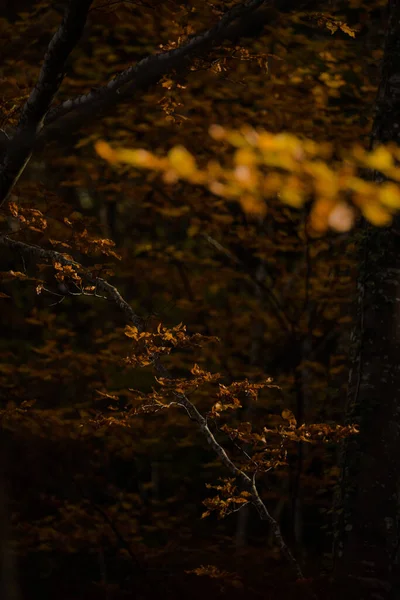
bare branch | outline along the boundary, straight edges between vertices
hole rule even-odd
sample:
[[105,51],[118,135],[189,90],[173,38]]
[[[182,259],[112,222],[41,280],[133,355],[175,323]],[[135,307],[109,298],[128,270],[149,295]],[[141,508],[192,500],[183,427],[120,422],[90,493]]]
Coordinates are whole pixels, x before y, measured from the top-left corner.
[[23,108],[19,122],[13,137],[6,146],[0,169],[0,205],[6,199],[29,160],[37,135],[42,128],[45,117],[58,90],[64,77],[65,64],[68,57],[80,39],[85,25],[88,11],[93,0],[70,0],[67,6],[62,23],[50,41],[37,82],[32,90],[28,99]]

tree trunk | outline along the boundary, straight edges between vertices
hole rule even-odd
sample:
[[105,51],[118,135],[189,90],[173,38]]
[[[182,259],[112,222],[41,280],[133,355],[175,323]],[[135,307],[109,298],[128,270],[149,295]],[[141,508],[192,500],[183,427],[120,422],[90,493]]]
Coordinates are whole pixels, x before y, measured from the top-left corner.
[[[381,229],[365,224],[360,234],[361,263],[358,282],[358,318],[353,336],[354,348],[353,363],[349,378],[347,422],[358,423],[360,434],[347,439],[343,447],[341,483],[338,490],[334,547],[335,574],[338,581],[345,580],[354,590],[358,599],[400,598],[399,556],[400,530],[400,218],[396,219],[390,228]],[[381,85],[378,94],[376,115],[372,139],[373,145],[391,141],[400,142],[400,0],[389,0],[388,17]]]

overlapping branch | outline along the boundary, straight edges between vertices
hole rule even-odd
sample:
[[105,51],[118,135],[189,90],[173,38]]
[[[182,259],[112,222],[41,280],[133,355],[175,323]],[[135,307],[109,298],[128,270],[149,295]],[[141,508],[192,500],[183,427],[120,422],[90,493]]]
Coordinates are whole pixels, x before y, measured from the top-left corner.
[[[65,60],[79,40],[86,18],[92,0],[70,0],[63,22],[50,43],[38,80],[24,108],[20,123],[12,140],[8,145],[0,167],[0,205],[4,200],[28,161],[33,147],[40,148],[63,133],[75,131],[89,120],[98,117],[102,111],[113,107],[122,100],[136,92],[145,91],[168,73],[184,69],[194,57],[205,52],[237,31],[242,21],[264,4],[269,5],[272,0],[249,0],[239,3],[225,13],[215,25],[201,34],[192,37],[180,47],[166,52],[150,55],[122,72],[105,85],[80,96],[70,99],[51,109],[51,103],[64,75]],[[285,5],[287,0],[279,0],[277,4]],[[2,147],[5,140],[0,140]]]
[[[235,21],[243,18],[264,4],[266,0],[249,0],[235,6],[224,14],[222,18],[212,27],[206,31],[191,38],[181,46],[169,51],[147,56],[136,64],[128,68],[112,79],[107,84],[88,93],[66,101],[51,111],[46,117],[45,124],[50,125],[76,110],[85,115],[100,110],[110,104],[115,105],[117,101],[137,91],[144,91],[151,85],[156,83],[166,74],[174,70],[178,70],[187,65],[187,60],[209,49],[212,45],[222,42],[229,31],[230,25]],[[47,136],[45,131],[42,136]]]
[[[68,133],[75,131],[91,119],[98,118],[101,113],[137,92],[144,92],[170,72],[180,72],[188,67],[192,59],[207,52],[214,46],[226,40],[239,36],[249,23],[248,19],[261,8],[273,6],[276,11],[289,11],[293,8],[300,8],[296,0],[249,0],[239,3],[225,13],[215,25],[201,34],[191,37],[182,46],[166,52],[150,55],[122,72],[105,85],[80,96],[67,100],[52,109],[51,104],[64,76],[65,61],[79,40],[83,30],[92,0],[70,0],[62,23],[50,42],[38,80],[23,110],[17,129],[11,139],[0,138],[0,153],[2,157],[0,167],[0,205],[4,202],[29,160],[33,150],[43,148],[48,142]],[[308,4],[308,0],[302,0],[301,7]]]
[[38,135],[43,126],[44,119],[63,80],[66,61],[82,35],[89,9],[93,0],[70,0],[67,6],[62,23],[52,38],[48,47],[38,79],[29,96],[23,108],[19,122],[15,132],[5,149],[0,167],[0,205],[5,201],[26,165],[29,159]]

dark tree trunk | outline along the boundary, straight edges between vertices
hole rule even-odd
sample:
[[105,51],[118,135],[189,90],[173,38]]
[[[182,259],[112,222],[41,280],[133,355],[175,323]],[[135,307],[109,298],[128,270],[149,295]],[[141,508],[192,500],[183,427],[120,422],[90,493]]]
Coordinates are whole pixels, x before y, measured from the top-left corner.
[[[358,316],[354,336],[354,358],[349,380],[347,422],[359,423],[360,433],[344,443],[342,459],[342,477],[338,495],[334,551],[336,578],[355,591],[358,600],[400,598],[400,392],[400,220],[398,217],[390,228],[378,229],[366,223],[360,234],[361,263],[358,284]],[[373,136],[373,145],[391,141],[400,142],[400,0],[389,0],[387,29],[380,90],[378,94],[376,115]]]

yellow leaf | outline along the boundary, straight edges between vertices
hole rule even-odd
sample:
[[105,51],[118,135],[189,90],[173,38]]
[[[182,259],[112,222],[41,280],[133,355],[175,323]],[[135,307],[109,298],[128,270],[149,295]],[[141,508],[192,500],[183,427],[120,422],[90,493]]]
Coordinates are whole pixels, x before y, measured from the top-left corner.
[[297,191],[289,188],[285,188],[281,193],[279,197],[282,201],[284,203],[295,208],[299,208],[303,205],[304,201],[301,195],[299,195]]
[[246,142],[245,138],[240,132],[236,131],[229,131],[226,136],[227,141],[233,146],[239,148],[243,147],[247,145],[247,140]]
[[195,160],[191,154],[182,146],[176,146],[170,150],[168,154],[168,159],[170,164],[175,170],[178,174],[184,177],[189,177],[197,170]]
[[136,149],[132,150],[126,149],[122,149],[115,151],[115,160],[121,162],[134,166],[147,167],[157,167],[155,157],[153,157],[151,153],[143,149]]
[[341,23],[340,26],[340,28],[343,32],[352,37],[355,38],[355,30],[351,28],[345,23]]
[[153,167],[157,168],[158,164],[157,158],[155,157],[149,152],[143,149],[112,149],[108,143],[104,141],[98,141],[95,145],[95,149],[99,156],[104,159],[113,164],[120,162],[135,166],[146,167],[148,168]]
[[369,202],[361,207],[362,212],[367,220],[371,222],[374,225],[379,226],[383,226],[391,224],[392,219],[391,214],[380,205],[376,203]]
[[287,181],[279,196],[282,202],[296,208],[300,208],[304,203],[304,199],[300,183],[295,177],[290,177]]
[[274,135],[268,132],[263,132],[259,134],[258,139],[258,146],[260,150],[268,151],[274,148],[275,146],[275,139]]
[[253,151],[249,148],[240,148],[235,152],[234,159],[236,165],[252,166],[258,161]]
[[137,327],[133,326],[126,326],[125,332],[124,332],[126,336],[131,338],[136,339],[138,338],[139,334]]
[[400,209],[400,187],[395,184],[390,182],[386,182],[381,185],[379,189],[379,199],[381,203],[390,208]]
[[381,170],[389,169],[393,167],[393,158],[390,152],[384,147],[380,146],[373,151],[367,158],[367,162],[368,166],[374,169]]
[[105,160],[111,163],[113,163],[117,162],[116,159],[116,154],[115,152],[107,142],[100,140],[95,143],[95,149],[98,155]]

